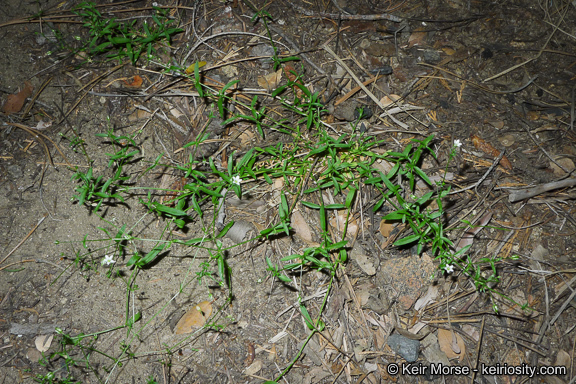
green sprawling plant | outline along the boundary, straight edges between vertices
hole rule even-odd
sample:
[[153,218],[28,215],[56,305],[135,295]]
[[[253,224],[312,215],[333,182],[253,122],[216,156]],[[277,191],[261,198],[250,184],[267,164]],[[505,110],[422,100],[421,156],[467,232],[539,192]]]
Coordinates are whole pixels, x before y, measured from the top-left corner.
[[[73,199],[100,215],[103,207],[113,209],[119,202],[127,205],[137,199],[146,212],[136,224],[118,223],[101,216],[103,239],[83,239],[81,249],[76,251],[75,263],[95,271],[101,264],[107,266],[106,275],[126,285],[126,308],[124,324],[112,330],[126,329],[126,335],[117,354],[99,354],[110,360],[104,369],[109,374],[126,361],[138,356],[132,349],[132,344],[173,298],[141,326],[142,314],[131,309],[132,295],[138,288],[137,280],[140,272],[161,261],[174,245],[205,251],[209,256],[199,264],[199,271],[192,273],[191,265],[180,285],[178,295],[195,281],[202,285],[206,279],[228,290],[227,303],[232,301],[232,270],[226,261],[229,251],[248,242],[290,235],[292,214],[298,204],[318,212],[321,243],[275,261],[266,257],[267,270],[283,284],[289,285],[304,271],[317,270],[329,276],[328,289],[322,304],[313,317],[302,300],[299,305],[300,313],[311,332],[299,352],[272,383],[277,383],[292,367],[313,335],[324,330],[323,312],[334,281],[343,273],[348,257],[348,219],[343,231],[335,234],[329,230],[329,217],[343,211],[349,220],[359,191],[364,187],[375,188],[381,195],[374,208],[375,212],[385,206],[394,210],[383,218],[406,224],[407,234],[394,244],[400,247],[415,246],[418,253],[428,250],[439,262],[439,271],[450,273],[460,272],[471,279],[479,291],[500,295],[492,286],[499,281],[496,266],[500,258],[488,258],[472,261],[467,256],[468,246],[458,251],[446,234],[444,201],[450,190],[443,181],[435,185],[421,167],[423,155],[436,156],[431,147],[434,135],[414,141],[401,152],[382,151],[383,141],[357,131],[355,122],[350,133],[334,135],[322,121],[325,111],[318,94],[304,86],[303,73],[293,72],[294,78],[272,92],[290,118],[273,119],[256,95],[248,104],[232,98],[237,79],[218,90],[203,83],[198,62],[188,74],[183,65],[166,64],[165,69],[179,74],[194,84],[199,96],[209,104],[212,118],[217,114],[225,126],[240,121],[251,123],[257,133],[263,137],[271,130],[283,133],[290,138],[288,143],[253,148],[242,154],[230,153],[225,169],[213,160],[194,157],[195,149],[209,137],[205,132],[183,147],[191,150],[187,162],[162,164],[162,153],[148,165],[138,176],[129,176],[125,169],[135,162],[141,152],[134,135],[119,135],[111,129],[98,135],[115,149],[107,155],[110,176],[96,175],[92,165],[86,172],[76,171],[72,179],[80,181]],[[75,9],[90,30],[91,39],[84,51],[90,56],[106,53],[108,58],[128,57],[133,64],[145,53],[150,56],[158,39],[168,41],[177,30],[158,8],[152,25],[144,24],[140,32],[135,32],[136,23],[123,24],[104,19],[92,3],[83,3]],[[221,203],[230,193],[242,198],[245,183],[270,184],[282,177],[285,186],[279,197],[278,211],[274,221],[252,239],[226,247],[222,239],[235,222],[220,221]],[[55,357],[66,358],[66,368],[80,364],[86,369],[95,371],[89,360],[96,352],[97,334],[71,336],[60,332],[60,351],[45,359],[46,365]],[[169,168],[185,177],[187,181],[182,188],[168,191],[137,185],[144,174],[160,168]],[[136,236],[135,227],[149,215],[164,219],[160,235],[153,239]],[[191,239],[175,238],[172,234],[175,228],[184,229],[192,223],[201,225],[202,235]],[[424,180],[432,189],[421,197],[414,197],[417,180]],[[275,69],[296,57],[281,58],[274,48]],[[203,327],[221,330],[227,324],[212,319]],[[375,164],[380,161],[392,162],[393,168],[385,174]],[[165,353],[171,355],[188,337],[174,345],[166,346]],[[69,350],[72,346],[81,351],[81,357],[75,360]],[[256,15],[262,19],[272,41],[266,22],[267,13],[260,12]],[[41,382],[53,382],[50,375],[37,378]],[[161,192],[171,192],[170,199],[160,199]],[[328,194],[335,202],[327,204],[324,200]],[[487,268],[492,272],[487,278],[482,272]],[[448,160],[453,158],[457,149],[455,145]],[[234,103],[237,107],[233,113],[228,107]]]
[[71,50],[75,53],[82,52],[85,57],[90,60],[99,55],[104,54],[107,60],[117,60],[121,62],[125,57],[134,65],[143,56],[148,60],[157,54],[158,43],[170,44],[172,36],[183,31],[174,25],[177,23],[168,16],[168,10],[153,6],[154,13],[150,16],[152,22],[144,21],[140,23],[137,19],[129,21],[119,21],[114,17],[106,17],[98,10],[98,6],[94,2],[85,1],[76,6],[72,12],[81,18],[83,27],[87,30],[89,37],[87,41],[79,35],[76,40],[86,42],[75,48],[70,44],[68,44],[58,31],[54,30],[55,38],[60,42],[61,48]]

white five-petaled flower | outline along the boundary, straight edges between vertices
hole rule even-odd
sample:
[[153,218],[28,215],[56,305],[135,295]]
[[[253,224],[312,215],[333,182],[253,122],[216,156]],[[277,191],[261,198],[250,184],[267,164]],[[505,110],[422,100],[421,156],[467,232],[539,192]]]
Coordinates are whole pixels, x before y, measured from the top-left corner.
[[445,269],[446,273],[450,274],[454,272],[454,266],[452,265],[448,264],[444,266],[444,271]]
[[232,177],[232,183],[237,185],[241,185],[240,184],[242,180],[240,176],[238,175],[236,175]]
[[462,144],[462,143],[459,139],[455,139],[457,140],[454,140],[454,147],[460,148]]
[[115,260],[113,260],[113,255],[105,255],[104,259],[102,261],[102,265],[109,265],[115,263]]

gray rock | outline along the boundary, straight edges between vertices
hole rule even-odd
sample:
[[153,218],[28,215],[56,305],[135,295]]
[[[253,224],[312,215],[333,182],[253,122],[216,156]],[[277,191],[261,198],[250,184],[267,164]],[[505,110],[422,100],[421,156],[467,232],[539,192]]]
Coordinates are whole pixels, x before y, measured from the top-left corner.
[[337,119],[347,121],[355,121],[355,111],[359,104],[358,102],[354,101],[348,101],[334,108],[334,115]]
[[418,359],[418,355],[420,346],[420,341],[416,340],[409,339],[401,335],[397,334],[392,334],[388,339],[388,344],[392,350],[403,358],[408,362],[414,362]]
[[9,165],[7,168],[8,173],[15,179],[19,179],[23,177],[23,172],[21,168],[17,165]]
[[[254,47],[253,47],[250,52],[250,56],[256,57],[261,56],[273,56],[274,54],[274,49],[272,46],[268,45],[258,45]],[[261,63],[264,69],[266,69],[270,67],[272,63],[273,62],[271,58],[263,58],[259,60]]]

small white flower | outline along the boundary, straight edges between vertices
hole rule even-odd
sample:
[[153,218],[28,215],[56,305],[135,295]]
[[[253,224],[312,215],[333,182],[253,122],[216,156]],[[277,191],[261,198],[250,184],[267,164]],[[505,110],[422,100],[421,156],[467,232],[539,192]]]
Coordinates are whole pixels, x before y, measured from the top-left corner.
[[113,260],[113,255],[105,255],[104,259],[102,261],[102,265],[109,265],[115,263],[115,260]]
[[242,180],[240,177],[241,176],[236,175],[232,177],[232,183],[237,185],[241,185],[240,184]]
[[462,143],[459,139],[455,139],[457,140],[454,140],[454,147],[460,148],[462,144]]
[[444,271],[445,269],[446,273],[450,274],[454,272],[454,266],[452,265],[448,264],[444,266]]

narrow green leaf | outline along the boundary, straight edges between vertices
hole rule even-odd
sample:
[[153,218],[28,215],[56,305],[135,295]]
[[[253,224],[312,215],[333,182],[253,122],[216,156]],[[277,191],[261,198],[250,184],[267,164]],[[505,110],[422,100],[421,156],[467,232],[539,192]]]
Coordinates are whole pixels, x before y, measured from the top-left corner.
[[226,268],[225,261],[223,257],[221,256],[219,257],[218,258],[218,270],[219,276],[222,281],[225,281],[226,279],[226,271],[225,273]]
[[126,323],[126,327],[131,328],[134,324],[140,320],[142,316],[141,312],[137,312],[134,316],[128,319]]
[[305,201],[302,201],[301,204],[309,208],[314,209],[319,209],[320,207],[320,205],[313,203]]
[[434,191],[432,191],[427,193],[421,197],[416,201],[417,204],[422,205],[427,202],[428,202],[431,197],[434,193]]
[[394,244],[396,246],[400,246],[412,243],[418,240],[421,237],[418,235],[415,234],[408,236],[396,241]]
[[335,210],[341,209],[345,209],[346,207],[346,205],[344,204],[330,204],[325,206],[325,209],[337,209]]
[[312,330],[314,329],[314,326],[311,318],[307,310],[303,304],[300,304],[300,310],[305,321],[309,329]]
[[218,239],[224,237],[230,228],[234,225],[234,221],[232,221],[227,224],[226,225],[220,232],[216,237],[216,239]]
[[337,243],[333,244],[332,244],[326,247],[326,251],[330,251],[342,248],[343,247],[347,244],[348,241],[346,240],[344,240]]
[[418,167],[414,167],[414,170],[427,184],[432,186],[433,185],[431,181],[425,173]]
[[164,248],[166,244],[160,244],[156,246],[145,256],[145,257],[138,261],[137,265],[140,267],[143,267],[152,262],[157,256]]
[[201,185],[200,185],[198,189],[203,192],[211,196],[219,198],[223,197],[221,194],[215,191],[209,189]]
[[187,216],[187,213],[184,211],[179,209],[168,207],[156,202],[151,202],[154,207],[156,211],[170,215],[178,217],[179,216]]
[[141,256],[137,253],[130,258],[126,265],[127,267],[131,267],[131,266],[136,264],[141,258]]
[[203,85],[201,84],[199,70],[199,63],[197,60],[194,65],[194,70],[195,86],[200,98],[204,97]]
[[346,208],[350,208],[354,199],[357,189],[355,188],[350,188],[346,198],[345,203]]

